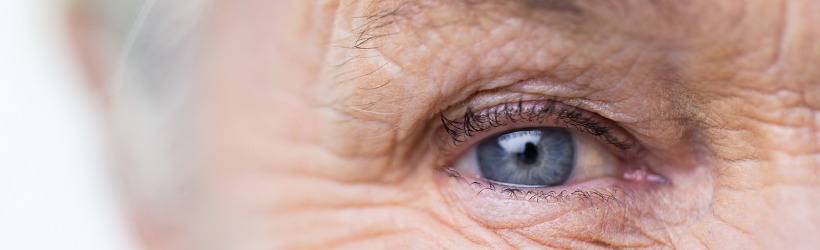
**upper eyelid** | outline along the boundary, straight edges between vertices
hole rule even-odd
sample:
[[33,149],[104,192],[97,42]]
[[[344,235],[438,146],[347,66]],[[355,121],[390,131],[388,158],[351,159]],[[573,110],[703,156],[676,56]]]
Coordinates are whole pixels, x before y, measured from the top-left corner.
[[[435,158],[435,164],[436,168],[441,168],[449,165],[476,143],[495,134],[510,130],[537,127],[551,126],[552,127],[564,127],[585,136],[590,136],[602,143],[605,147],[609,148],[618,157],[624,159],[636,159],[640,157],[645,153],[642,144],[637,140],[617,123],[595,113],[578,107],[566,104],[556,99],[526,101],[520,100],[517,102],[509,102],[493,105],[474,113],[480,114],[489,110],[502,108],[506,105],[521,105],[525,107],[535,105],[540,102],[543,106],[545,102],[555,102],[556,107],[561,107],[555,110],[576,110],[583,113],[586,118],[594,119],[601,123],[606,123],[609,128],[607,132],[601,135],[596,136],[583,129],[579,129],[565,122],[560,122],[554,125],[551,121],[542,121],[519,122],[489,128],[483,131],[477,131],[472,135],[466,138],[461,142],[453,141],[445,128],[445,124],[440,124],[432,130],[433,139],[430,145],[434,148],[437,155]],[[631,145],[627,148],[620,148],[609,142],[612,138],[617,138],[617,142]],[[442,123],[449,121],[444,112],[440,112],[440,118]],[[544,117],[555,117],[548,115]],[[461,119],[461,117],[455,119]]]
[[448,119],[441,111],[440,116],[443,129],[449,136],[454,145],[465,141],[475,133],[480,133],[495,127],[506,126],[508,122],[533,122],[544,123],[551,117],[556,124],[560,122],[573,127],[577,130],[601,138],[621,150],[628,151],[639,145],[629,135],[614,135],[612,130],[620,130],[619,126],[614,122],[578,107],[567,105],[553,99],[548,100],[526,102],[522,100],[516,103],[506,103],[475,112],[468,108],[461,121]]

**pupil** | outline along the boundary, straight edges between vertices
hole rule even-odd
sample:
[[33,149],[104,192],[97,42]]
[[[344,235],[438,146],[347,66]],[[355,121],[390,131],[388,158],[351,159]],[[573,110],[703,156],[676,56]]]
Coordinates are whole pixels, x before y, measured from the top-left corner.
[[527,142],[525,146],[524,151],[520,153],[518,153],[518,158],[522,163],[527,164],[531,164],[535,163],[538,158],[538,150],[536,146],[532,143]]

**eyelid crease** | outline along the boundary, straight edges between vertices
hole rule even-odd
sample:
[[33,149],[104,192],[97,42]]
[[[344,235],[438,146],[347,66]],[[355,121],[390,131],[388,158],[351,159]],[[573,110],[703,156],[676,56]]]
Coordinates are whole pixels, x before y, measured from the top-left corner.
[[471,108],[467,108],[461,121],[447,118],[442,110],[440,117],[444,129],[438,133],[440,137],[448,137],[453,147],[465,142],[475,135],[483,133],[494,128],[520,123],[532,122],[541,124],[551,122],[556,125],[563,123],[568,127],[592,135],[602,140],[624,152],[634,151],[640,145],[630,137],[614,122],[581,108],[568,105],[554,99],[529,101],[520,100],[516,103],[507,103],[495,106],[475,112]]

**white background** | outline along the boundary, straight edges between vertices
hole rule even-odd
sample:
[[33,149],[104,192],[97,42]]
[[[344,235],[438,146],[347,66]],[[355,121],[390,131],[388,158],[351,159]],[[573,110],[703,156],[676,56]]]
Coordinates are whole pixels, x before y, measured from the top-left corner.
[[103,165],[100,128],[93,98],[85,87],[77,65],[73,60],[63,27],[63,10],[59,0],[2,0],[0,4],[0,249],[135,249],[126,229]]

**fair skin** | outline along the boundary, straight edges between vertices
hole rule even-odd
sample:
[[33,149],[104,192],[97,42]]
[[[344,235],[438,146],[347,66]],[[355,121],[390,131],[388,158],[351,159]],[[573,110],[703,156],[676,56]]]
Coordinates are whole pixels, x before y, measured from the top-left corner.
[[[206,22],[196,106],[200,156],[191,214],[165,229],[140,227],[145,244],[151,249],[391,248],[608,248],[664,248],[771,249],[820,245],[820,112],[820,28],[820,4],[811,1],[577,2],[523,0],[509,1],[357,1],[250,0],[244,1],[216,1]],[[549,187],[482,190],[490,183],[464,169],[448,169],[483,139],[495,133],[526,127],[556,126],[552,123],[508,123],[454,144],[440,118],[462,121],[468,108],[477,111],[501,105],[553,100],[616,124],[613,135],[633,143],[629,151],[616,148],[605,139],[563,124],[616,162],[606,162],[615,170]],[[638,168],[665,181],[629,177]],[[552,191],[566,195],[537,196]],[[151,231],[171,232],[152,236]]]

